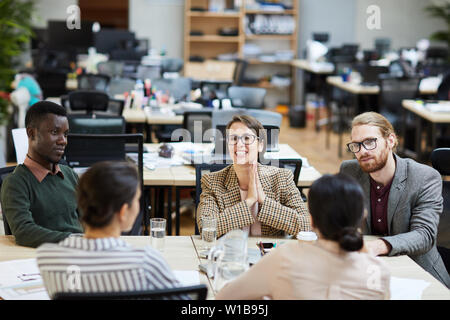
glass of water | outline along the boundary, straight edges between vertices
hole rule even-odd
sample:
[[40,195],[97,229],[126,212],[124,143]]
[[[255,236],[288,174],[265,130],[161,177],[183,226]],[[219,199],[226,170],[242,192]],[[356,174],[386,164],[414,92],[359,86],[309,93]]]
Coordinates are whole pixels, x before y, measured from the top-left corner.
[[163,251],[164,247],[165,231],[166,227],[166,219],[162,218],[152,218],[150,221],[151,244],[153,248],[154,248],[160,251]]
[[202,222],[202,234],[203,250],[208,251],[215,245],[217,237],[217,221],[216,217],[212,216],[202,216],[201,220]]

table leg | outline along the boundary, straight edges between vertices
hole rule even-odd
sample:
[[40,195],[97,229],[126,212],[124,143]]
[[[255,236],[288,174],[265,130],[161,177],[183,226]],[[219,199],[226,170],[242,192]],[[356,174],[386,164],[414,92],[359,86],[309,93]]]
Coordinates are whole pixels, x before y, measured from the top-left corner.
[[421,119],[419,116],[415,116],[416,122],[416,139],[415,144],[416,142],[416,147],[417,161],[421,161],[422,159],[422,153],[421,149],[422,139],[422,126]]
[[180,231],[180,189],[179,187],[175,187],[176,197],[176,235],[179,235]]
[[[168,212],[167,216],[168,228],[168,234],[171,235],[172,235],[172,214],[171,210],[172,194],[172,187],[168,187]],[[180,234],[175,234],[178,235]]]

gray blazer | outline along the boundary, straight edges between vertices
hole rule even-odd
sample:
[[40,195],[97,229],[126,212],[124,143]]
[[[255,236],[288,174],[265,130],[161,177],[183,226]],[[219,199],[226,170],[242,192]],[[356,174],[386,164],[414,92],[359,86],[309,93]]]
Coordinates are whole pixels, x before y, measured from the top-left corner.
[[[388,199],[388,236],[382,238],[391,244],[392,249],[388,256],[393,256],[406,254],[427,271],[440,281],[450,288],[450,277],[436,247],[437,232],[440,215],[443,210],[442,185],[442,179],[439,173],[431,167],[420,164],[410,159],[403,159],[394,154],[396,161],[396,168]],[[363,225],[363,234],[371,234],[370,180],[368,174],[362,171],[357,160],[347,160],[341,164],[340,171],[353,177],[360,183],[365,194],[365,207],[369,213]]]

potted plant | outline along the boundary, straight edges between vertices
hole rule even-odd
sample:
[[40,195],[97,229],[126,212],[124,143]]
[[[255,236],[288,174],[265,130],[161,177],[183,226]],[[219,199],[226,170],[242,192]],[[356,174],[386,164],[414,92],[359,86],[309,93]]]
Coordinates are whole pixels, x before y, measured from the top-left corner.
[[16,67],[15,57],[25,50],[26,46],[29,42],[32,35],[31,27],[32,15],[34,4],[34,0],[1,0],[0,3],[0,157],[4,155],[5,147],[1,145],[6,142],[4,125],[6,125],[10,119],[9,102],[9,93],[11,90],[11,83],[17,71],[15,68]]
[[449,49],[450,49],[450,2],[446,1],[443,3],[434,3],[425,7],[425,11],[427,11],[429,15],[435,18],[442,19],[447,25],[447,30],[441,30],[434,33],[430,36],[431,41],[432,40],[446,42]]

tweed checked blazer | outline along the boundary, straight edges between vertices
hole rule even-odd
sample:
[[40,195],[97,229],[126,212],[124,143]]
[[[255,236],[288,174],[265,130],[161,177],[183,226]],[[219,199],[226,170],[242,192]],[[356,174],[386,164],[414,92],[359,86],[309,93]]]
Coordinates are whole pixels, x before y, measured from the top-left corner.
[[[394,154],[396,162],[396,168],[388,199],[388,236],[382,238],[392,246],[389,256],[401,255],[406,254],[423,268],[448,287],[450,287],[450,278],[440,255],[436,247],[436,242],[439,219],[443,209],[442,186],[442,178],[436,170],[428,166],[420,164],[410,159],[403,159]],[[363,234],[371,234],[370,182],[368,173],[362,171],[357,160],[348,160],[341,164],[340,172],[353,176],[360,183],[365,194],[365,206],[369,214],[363,226]]]
[[[263,236],[274,236],[288,234],[295,235],[300,231],[309,231],[311,228],[310,215],[293,180],[293,175],[290,170],[258,164],[258,173],[263,190],[266,196],[264,203],[259,205],[259,211],[257,218],[261,223],[261,232]],[[254,223],[255,221],[250,209],[241,198],[238,180],[234,167],[231,165],[221,170],[203,175],[201,180],[202,192],[198,206],[197,223],[201,230],[201,216],[215,215],[217,219],[217,229],[218,237],[234,229],[241,229]]]

